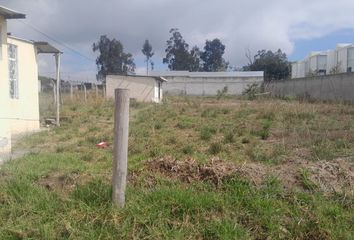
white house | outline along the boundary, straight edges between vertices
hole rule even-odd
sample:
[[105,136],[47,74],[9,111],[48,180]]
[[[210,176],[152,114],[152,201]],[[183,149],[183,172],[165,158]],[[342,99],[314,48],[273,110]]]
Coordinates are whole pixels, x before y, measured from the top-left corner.
[[37,53],[47,53],[48,47],[52,47],[47,43],[37,43],[12,36],[7,33],[7,21],[10,19],[25,18],[25,15],[1,6],[0,7],[0,164],[11,152],[11,136],[24,133],[36,131],[40,129],[38,89],[38,76]]
[[132,76],[112,75],[108,75],[106,78],[106,98],[114,98],[114,89],[119,88],[129,89],[130,98],[136,99],[137,101],[150,102],[155,102],[157,103],[162,101],[163,95],[162,86],[166,81],[163,77],[144,76],[140,76],[136,75]]

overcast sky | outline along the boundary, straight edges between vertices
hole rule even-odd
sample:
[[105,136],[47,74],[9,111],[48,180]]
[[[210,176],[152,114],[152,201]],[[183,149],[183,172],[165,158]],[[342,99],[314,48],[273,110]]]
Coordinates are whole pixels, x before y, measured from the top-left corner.
[[[144,73],[144,64],[141,49],[144,39],[149,39],[155,52],[153,59],[157,69],[163,70],[167,67],[161,63],[170,28],[178,28],[187,42],[191,46],[197,45],[202,49],[206,39],[220,38],[226,46],[225,58],[234,66],[241,66],[246,64],[245,49],[249,49],[254,53],[260,49],[268,49],[275,50],[280,48],[287,53],[291,60],[304,57],[308,51],[334,48],[337,42],[354,42],[354,0],[218,0],[84,0],[0,0],[0,5],[24,12],[28,16],[24,21],[52,37],[72,47],[90,59],[95,59],[96,55],[91,50],[93,42],[97,41],[100,35],[105,34],[122,42],[126,51],[133,54],[137,67],[137,73]],[[50,41],[64,52],[63,61],[63,77],[74,79],[93,79],[96,70],[94,61],[85,58],[59,45],[17,20],[9,20],[9,31],[14,35],[28,39]],[[41,75],[50,75],[54,70],[53,59],[46,57],[41,57],[39,62]]]

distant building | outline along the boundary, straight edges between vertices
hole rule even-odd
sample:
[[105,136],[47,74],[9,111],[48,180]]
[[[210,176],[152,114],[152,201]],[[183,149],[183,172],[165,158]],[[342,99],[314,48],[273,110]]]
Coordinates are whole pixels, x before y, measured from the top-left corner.
[[318,75],[324,75],[340,73],[349,72],[354,72],[354,44],[338,44],[335,50],[329,50],[321,52],[312,52],[303,60],[292,63],[292,78],[301,78],[309,76]]
[[227,93],[233,95],[239,95],[251,84],[255,83],[261,85],[264,81],[264,71],[236,72],[200,72],[178,71],[166,71],[162,72],[153,72],[149,75],[157,77],[162,77],[168,81],[163,86],[163,94],[176,95],[210,96],[217,95],[218,91],[221,91],[227,87]]
[[141,76],[135,75],[131,76],[113,75],[107,75],[106,78],[106,98],[113,98],[115,97],[114,93],[116,88],[130,89],[129,94],[131,99],[136,99],[137,101],[148,102],[154,102],[158,103],[161,102],[163,97],[162,86],[166,81],[163,77],[145,76]]

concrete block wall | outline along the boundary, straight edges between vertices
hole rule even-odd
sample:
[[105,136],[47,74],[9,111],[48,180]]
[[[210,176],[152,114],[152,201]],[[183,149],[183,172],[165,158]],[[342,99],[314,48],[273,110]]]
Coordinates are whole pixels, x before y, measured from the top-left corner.
[[179,95],[202,96],[210,96],[217,95],[218,90],[223,90],[226,86],[228,89],[228,94],[235,95],[240,95],[247,87],[249,85],[253,83],[257,83],[261,85],[263,82],[263,77],[191,77],[184,77],[174,76],[172,77],[166,76],[167,81],[168,82],[164,83],[163,90],[164,94],[173,95]]
[[304,78],[292,79],[269,83],[265,85],[265,90],[271,92],[271,95],[275,97],[305,97],[310,99],[326,101],[342,101],[354,103],[354,73],[343,73],[341,74],[331,75],[310,77]]

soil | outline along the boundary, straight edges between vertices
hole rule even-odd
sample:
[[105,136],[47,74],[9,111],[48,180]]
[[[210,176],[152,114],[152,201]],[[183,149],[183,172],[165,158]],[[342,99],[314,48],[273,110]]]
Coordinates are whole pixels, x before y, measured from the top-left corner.
[[44,187],[51,191],[61,191],[66,192],[66,191],[70,192],[71,191],[75,188],[79,181],[79,174],[75,173],[68,174],[56,173],[51,173],[39,179],[38,182],[39,185]]
[[147,162],[146,166],[149,170],[160,173],[172,179],[178,179],[184,182],[201,181],[210,181],[217,185],[221,184],[225,180],[235,176],[249,181],[258,186],[264,186],[267,176],[274,176],[279,179],[284,189],[289,190],[305,190],[304,185],[300,177],[300,172],[303,168],[307,170],[309,180],[315,184],[316,188],[326,193],[337,192],[343,192],[351,194],[354,188],[354,163],[353,159],[346,159],[342,158],[329,161],[319,161],[315,162],[311,161],[297,160],[288,161],[278,165],[267,165],[259,163],[251,163],[237,164],[229,162],[216,158],[211,159],[208,163],[204,164],[197,163],[194,159],[187,159],[183,161],[176,160],[169,157],[155,159]]

